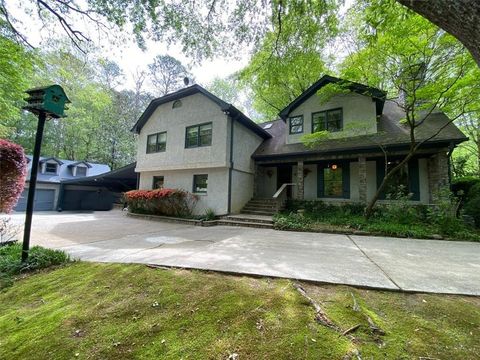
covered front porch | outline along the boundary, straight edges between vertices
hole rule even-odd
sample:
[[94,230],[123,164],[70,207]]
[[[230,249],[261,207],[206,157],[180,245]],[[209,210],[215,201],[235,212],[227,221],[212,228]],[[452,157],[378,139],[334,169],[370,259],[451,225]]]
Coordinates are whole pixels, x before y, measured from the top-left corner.
[[[384,176],[385,170],[397,164],[406,155],[399,152],[389,154],[386,165],[383,153],[348,154],[329,156],[303,156],[280,159],[264,159],[256,161],[254,197],[267,199],[272,198],[282,201],[286,199],[311,200],[320,200],[328,202],[354,202],[365,203],[372,199]],[[420,151],[395,177],[385,193],[393,193],[399,189],[401,184],[410,193],[412,202],[427,204],[434,203],[435,194],[440,188],[449,184],[448,162],[447,149],[433,151]],[[381,198],[383,200],[387,197],[383,194]]]

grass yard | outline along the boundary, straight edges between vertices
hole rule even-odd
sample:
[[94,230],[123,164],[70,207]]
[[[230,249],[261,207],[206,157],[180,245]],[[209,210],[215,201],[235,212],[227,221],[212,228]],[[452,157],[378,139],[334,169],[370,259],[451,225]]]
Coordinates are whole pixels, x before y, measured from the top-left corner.
[[[345,286],[302,284],[308,295],[321,305],[326,314],[341,330],[336,331],[315,322],[313,306],[293,286],[290,280],[242,277],[196,271],[153,269],[143,265],[97,264],[77,262],[52,270],[45,270],[25,276],[0,292],[0,359],[134,359],[233,359],[237,353],[239,359],[358,359],[356,353],[365,359],[477,359],[480,352],[480,298],[468,297],[397,293],[357,289]],[[340,332],[360,324],[358,329],[343,337]],[[370,325],[369,319],[386,334],[381,334]]]

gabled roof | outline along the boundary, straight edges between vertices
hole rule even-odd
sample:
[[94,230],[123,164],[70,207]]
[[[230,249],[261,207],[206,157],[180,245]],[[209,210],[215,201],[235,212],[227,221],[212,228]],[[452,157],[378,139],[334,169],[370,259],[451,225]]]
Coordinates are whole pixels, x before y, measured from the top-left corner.
[[[48,183],[59,183],[63,180],[72,179],[79,179],[78,175],[74,177],[70,168],[76,164],[81,163],[87,163],[91,166],[88,171],[89,176],[99,175],[110,171],[110,167],[108,165],[84,161],[70,160],[63,159],[59,159],[52,157],[41,157],[39,162],[42,163],[49,160],[54,160],[59,164],[57,174],[52,174],[39,172],[36,179],[40,182]],[[28,164],[28,170],[27,181],[29,181],[32,164],[32,156],[27,154]]]
[[39,162],[40,164],[46,162],[50,161],[54,161],[58,163],[60,165],[64,164],[63,163],[63,161],[61,161],[61,160],[54,157],[50,157],[48,158],[44,158],[39,160]]
[[260,136],[265,139],[270,138],[270,134],[264,130],[234,106],[222,100],[198,84],[193,85],[155,99],[151,101],[147,108],[130,131],[134,132],[138,134],[158,106],[173,101],[198,93],[202,94],[218,105],[222,111],[233,118],[234,118],[246,127]]
[[[286,143],[285,131],[288,131],[286,123],[281,119],[259,125],[264,126],[272,124],[267,130],[273,137],[264,141],[257,149],[252,157],[258,160],[269,159],[282,159],[293,156],[318,155],[326,155],[342,153],[355,154],[372,151],[376,152],[380,151],[379,143],[388,149],[395,148],[408,148],[410,141],[408,128],[399,121],[406,116],[395,102],[386,100],[383,114],[378,118],[378,133],[367,134],[335,139],[327,139],[319,144],[316,148],[308,148],[302,143]],[[428,138],[444,126],[440,133],[426,143],[424,147],[444,147],[453,144],[458,144],[468,139],[450,120],[443,112],[436,112],[429,115],[423,124],[416,129],[417,141]]]
[[322,77],[282,110],[279,114],[280,118],[285,121],[289,114],[296,108],[317,92],[320,89],[326,85],[332,83],[341,83],[354,92],[371,97],[376,103],[376,109],[377,115],[381,115],[385,101],[387,93],[379,89],[347,80],[342,79],[328,75]]
[[86,161],[79,161],[72,163],[67,166],[70,168],[77,166],[81,164],[83,164],[88,168],[92,168],[92,165]]

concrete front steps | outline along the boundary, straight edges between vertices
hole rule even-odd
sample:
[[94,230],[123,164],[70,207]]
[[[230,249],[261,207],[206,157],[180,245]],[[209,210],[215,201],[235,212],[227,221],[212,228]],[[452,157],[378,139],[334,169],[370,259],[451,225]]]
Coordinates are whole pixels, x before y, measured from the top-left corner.
[[272,216],[266,215],[242,214],[232,215],[225,216],[216,221],[218,225],[237,226],[241,226],[258,228],[262,228],[273,229],[273,223]]
[[258,215],[272,216],[277,213],[278,209],[277,208],[277,201],[273,199],[269,198],[264,199],[258,198],[254,198],[249,201],[244,207],[241,211],[241,214]]

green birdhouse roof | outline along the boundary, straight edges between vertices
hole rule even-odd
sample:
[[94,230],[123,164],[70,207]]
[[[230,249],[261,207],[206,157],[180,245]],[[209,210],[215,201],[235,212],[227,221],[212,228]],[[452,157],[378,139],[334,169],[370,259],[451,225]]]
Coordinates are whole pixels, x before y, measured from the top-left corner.
[[64,96],[65,100],[65,103],[71,103],[62,87],[59,85],[55,84],[51,85],[29,89],[25,91],[27,94],[31,95],[34,93],[42,92],[46,93],[50,91],[54,93],[60,93]]

